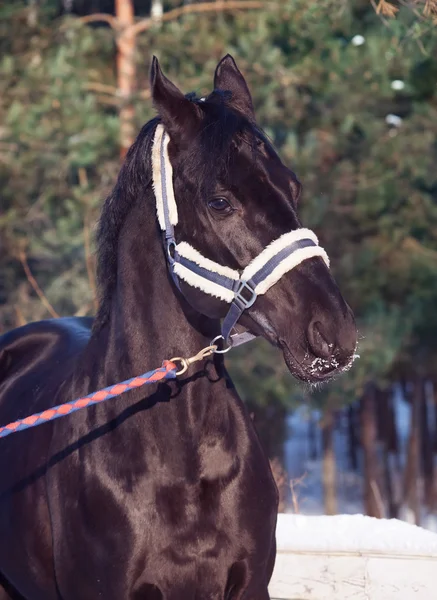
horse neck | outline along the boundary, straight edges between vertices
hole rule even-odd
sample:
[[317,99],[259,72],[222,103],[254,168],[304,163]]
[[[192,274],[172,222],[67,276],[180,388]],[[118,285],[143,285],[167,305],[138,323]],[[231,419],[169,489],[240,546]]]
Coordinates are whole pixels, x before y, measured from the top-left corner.
[[[177,356],[191,356],[210,343],[211,339],[219,333],[219,324],[196,313],[176,290],[169,276],[156,219],[154,192],[150,188],[146,197],[134,204],[124,223],[118,243],[117,274],[116,288],[111,299],[111,308],[108,323],[100,333],[106,340],[104,363],[105,379],[114,382],[114,377],[119,381],[161,366],[162,360]],[[90,344],[96,348],[102,344]]]

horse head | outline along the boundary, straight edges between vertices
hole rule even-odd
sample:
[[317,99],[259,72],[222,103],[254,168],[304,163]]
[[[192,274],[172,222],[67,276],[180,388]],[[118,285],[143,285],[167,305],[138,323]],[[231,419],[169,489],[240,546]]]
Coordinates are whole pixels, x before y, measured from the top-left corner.
[[186,96],[162,73],[158,61],[154,57],[151,73],[152,98],[158,113],[151,159],[158,218],[164,241],[164,248],[176,294],[180,293],[194,310],[212,320],[225,319],[223,335],[228,342],[237,322],[254,335],[262,336],[282,350],[288,369],[299,379],[312,383],[328,379],[352,365],[357,338],[353,314],[343,298],[329,270],[329,260],[313,232],[302,227],[297,211],[301,186],[294,173],[286,166],[256,123],[252,100],[247,83],[229,54],[217,66],[214,78],[214,91],[205,98]]

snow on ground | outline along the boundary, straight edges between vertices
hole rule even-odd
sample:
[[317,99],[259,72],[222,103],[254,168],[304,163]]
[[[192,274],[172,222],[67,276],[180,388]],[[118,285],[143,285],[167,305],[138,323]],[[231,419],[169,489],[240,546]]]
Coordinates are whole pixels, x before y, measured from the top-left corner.
[[276,534],[277,538],[278,550],[299,551],[338,552],[353,552],[362,553],[369,552],[400,555],[405,554],[410,555],[433,556],[437,557],[437,534],[399,520],[391,519],[378,519],[360,515],[312,516],[279,514]]

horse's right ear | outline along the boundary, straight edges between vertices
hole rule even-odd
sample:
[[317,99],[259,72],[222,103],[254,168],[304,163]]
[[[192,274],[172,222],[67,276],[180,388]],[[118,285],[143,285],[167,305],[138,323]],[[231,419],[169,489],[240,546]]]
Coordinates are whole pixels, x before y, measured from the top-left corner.
[[163,73],[161,69],[157,58],[154,56],[152,62],[150,77],[151,94],[154,105],[158,112],[164,126],[171,138],[176,140],[180,139],[184,132],[192,130],[198,124],[200,117],[199,111],[195,104],[186,98],[183,94]]

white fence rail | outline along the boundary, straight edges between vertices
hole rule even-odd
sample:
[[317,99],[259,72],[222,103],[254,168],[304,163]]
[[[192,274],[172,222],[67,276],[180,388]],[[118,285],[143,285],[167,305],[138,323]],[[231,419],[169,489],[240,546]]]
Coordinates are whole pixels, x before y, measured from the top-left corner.
[[278,550],[275,568],[269,590],[272,599],[285,600],[430,600],[437,599],[437,534],[397,520],[379,520],[359,515],[341,515],[333,517],[308,517],[297,515],[279,515],[277,531]]

